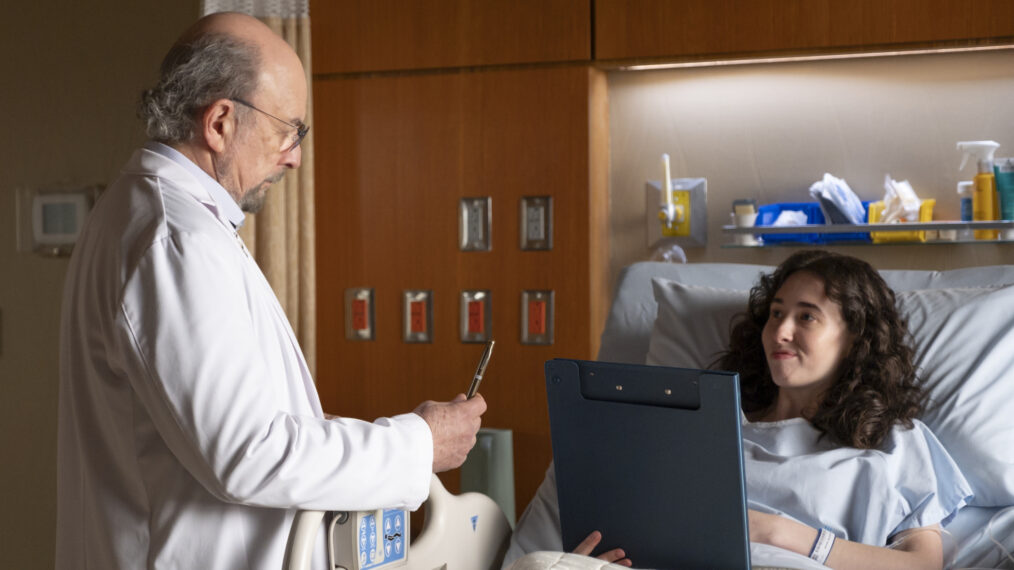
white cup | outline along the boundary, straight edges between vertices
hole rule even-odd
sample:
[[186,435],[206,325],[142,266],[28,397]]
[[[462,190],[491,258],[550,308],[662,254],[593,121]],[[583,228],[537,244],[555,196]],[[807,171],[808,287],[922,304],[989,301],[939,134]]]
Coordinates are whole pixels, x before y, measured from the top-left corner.
[[[730,213],[735,227],[754,227],[757,216],[757,213],[741,214]],[[755,246],[760,244],[753,234],[735,234],[735,244],[743,246]]]

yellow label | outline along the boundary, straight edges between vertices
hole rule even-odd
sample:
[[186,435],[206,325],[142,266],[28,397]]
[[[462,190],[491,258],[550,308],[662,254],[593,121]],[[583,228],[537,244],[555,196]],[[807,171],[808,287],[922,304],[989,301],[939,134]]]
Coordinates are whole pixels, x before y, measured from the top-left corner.
[[[980,173],[974,177],[973,199],[973,221],[991,221],[998,219],[998,203],[995,185],[995,178],[992,174]],[[998,230],[976,230],[974,233],[975,239],[984,240],[995,240],[998,236]]]
[[671,190],[674,206],[675,204],[676,218],[670,225],[662,221],[662,235],[667,237],[690,236],[690,217],[691,207],[689,190]]

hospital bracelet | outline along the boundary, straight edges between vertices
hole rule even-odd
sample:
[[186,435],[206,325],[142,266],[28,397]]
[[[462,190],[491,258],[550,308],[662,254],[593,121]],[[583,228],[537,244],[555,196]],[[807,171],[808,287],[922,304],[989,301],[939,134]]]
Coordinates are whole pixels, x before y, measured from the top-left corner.
[[833,547],[836,538],[835,534],[826,528],[820,528],[817,536],[809,554],[809,558],[821,564],[825,563]]

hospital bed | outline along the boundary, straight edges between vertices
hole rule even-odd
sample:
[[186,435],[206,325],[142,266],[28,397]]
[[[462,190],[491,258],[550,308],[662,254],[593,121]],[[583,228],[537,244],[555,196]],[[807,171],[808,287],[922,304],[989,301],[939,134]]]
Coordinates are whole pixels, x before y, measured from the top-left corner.
[[[917,353],[916,362],[932,400],[923,418],[948,450],[971,483],[977,497],[945,526],[945,544],[952,568],[1014,568],[1014,508],[1014,468],[1014,284],[1014,266],[994,266],[942,271],[885,270],[880,273],[897,293],[901,310],[908,319]],[[627,267],[620,277],[601,342],[598,360],[702,368],[706,368],[726,345],[731,317],[745,308],[748,293],[760,274],[772,271],[774,267],[742,264],[675,264],[644,262]],[[551,470],[520,521],[536,539],[526,542],[522,551],[532,553],[515,562],[511,570],[586,570],[622,567],[562,552],[555,502],[555,485]],[[474,569],[491,567],[503,554],[503,542],[510,528],[495,529],[488,539],[469,543],[473,558],[465,563],[447,562],[447,551],[462,547],[461,537],[470,537],[469,525],[456,529],[428,524],[412,549],[420,548],[417,563],[410,562],[408,568]],[[807,558],[757,544],[753,552],[754,569],[772,567],[805,569],[819,567]],[[437,482],[429,508],[444,509],[456,502]],[[323,513],[303,513],[308,535],[318,531]],[[290,556],[289,570],[308,568],[308,559],[300,565]],[[515,542],[508,558],[522,553]]]
[[[1014,266],[993,266],[944,271],[885,270],[880,273],[896,292],[901,310],[908,320],[917,353],[916,362],[932,400],[923,418],[947,448],[972,485],[977,497],[946,525],[945,542],[952,568],[1014,568],[1014,560],[1005,553],[1014,550],[1014,510],[1004,508],[1014,504],[1014,285]],[[731,318],[746,308],[748,292],[761,273],[770,273],[774,267],[742,264],[676,264],[645,262],[627,267],[620,277],[601,342],[598,360],[702,368],[707,368],[726,346]],[[511,570],[578,569],[602,568],[602,562],[561,553],[552,468],[517,527],[528,526],[523,548],[512,542],[509,560],[521,552],[548,551],[519,560]],[[820,568],[804,557],[755,544],[753,551],[753,567]]]

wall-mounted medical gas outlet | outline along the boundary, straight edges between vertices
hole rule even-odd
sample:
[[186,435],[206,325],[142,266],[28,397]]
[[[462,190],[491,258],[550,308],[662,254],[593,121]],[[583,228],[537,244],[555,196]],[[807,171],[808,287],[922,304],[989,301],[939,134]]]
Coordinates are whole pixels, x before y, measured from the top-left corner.
[[426,290],[405,290],[403,294],[403,340],[407,343],[431,343],[433,339],[432,328],[432,316],[433,312],[432,301],[432,291]]
[[69,255],[82,229],[87,215],[101,190],[100,186],[44,189],[18,189],[17,197],[18,252],[32,252],[48,256],[58,256]]
[[390,509],[373,511],[349,512],[338,512],[328,524],[328,539],[329,557],[335,569],[356,570],[384,570],[406,566],[410,535],[409,531],[410,519],[406,511]]
[[553,217],[551,196],[527,196],[520,199],[520,249],[525,250],[552,250],[552,221]]
[[459,208],[459,243],[461,251],[491,251],[491,197],[468,197],[460,199]]
[[345,290],[345,321],[346,339],[359,341],[364,340],[374,340],[374,294],[372,288],[351,288]]
[[460,301],[461,329],[461,341],[467,343],[482,343],[489,340],[492,323],[491,302],[491,293],[487,290],[466,290],[461,292]]
[[529,345],[549,345],[554,343],[554,307],[555,293],[551,290],[524,290],[521,296],[521,343]]
[[707,242],[707,181],[703,178],[672,178],[668,199],[659,182],[649,181],[645,187],[645,222],[647,226],[647,246],[654,249],[661,241],[671,242],[683,247],[704,247]]

